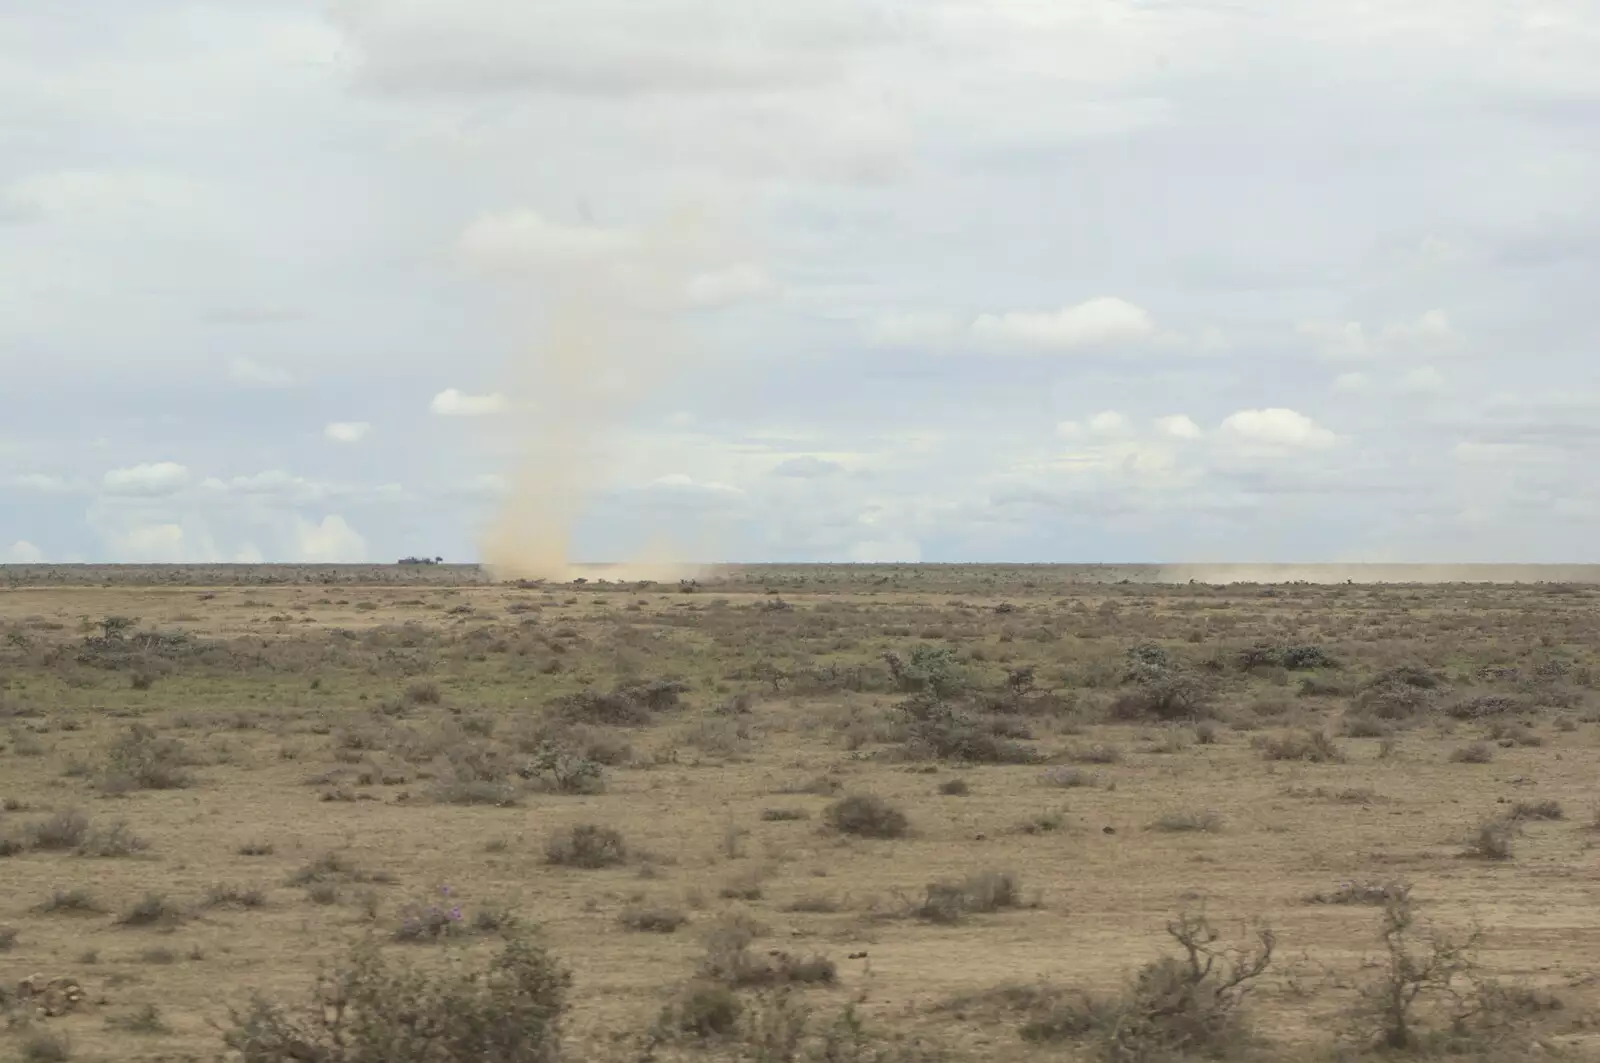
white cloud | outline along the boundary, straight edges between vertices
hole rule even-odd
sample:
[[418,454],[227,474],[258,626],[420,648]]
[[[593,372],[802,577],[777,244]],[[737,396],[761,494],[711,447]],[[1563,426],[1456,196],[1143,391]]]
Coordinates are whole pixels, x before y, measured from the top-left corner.
[[294,535],[295,560],[314,563],[361,562],[367,559],[366,539],[354,530],[341,515],[327,515],[319,524],[297,519]]
[[960,332],[960,325],[953,316],[942,312],[929,311],[925,312],[887,312],[875,315],[868,324],[866,338],[871,346],[885,348],[941,348],[956,340]]
[[702,492],[714,494],[741,494],[740,490],[730,485],[715,481],[701,481],[682,473],[673,473],[657,477],[651,482],[653,487],[682,492]]
[[478,395],[465,394],[451,387],[439,393],[431,400],[430,409],[435,415],[446,416],[477,417],[501,412],[505,407],[504,397],[497,393]]
[[154,214],[180,211],[202,194],[201,186],[195,180],[179,175],[149,170],[66,170],[35,174],[15,181],[0,190],[0,202],[24,216],[45,217],[84,221],[141,218]]
[[143,464],[107,471],[103,477],[103,486],[107,494],[134,496],[160,496],[174,493],[189,485],[191,478],[189,468],[171,461]]
[[1358,321],[1339,324],[1324,322],[1302,322],[1297,327],[1297,333],[1313,342],[1324,356],[1333,359],[1358,359],[1368,357],[1372,350],[1366,331]]
[[43,494],[57,494],[70,492],[73,488],[62,478],[43,474],[34,473],[15,476],[11,482],[14,487],[26,491]]
[[193,547],[182,526],[176,523],[137,524],[110,536],[113,559],[123,563],[175,563],[211,560],[209,556],[194,556]]
[[1396,383],[1397,390],[1403,395],[1426,395],[1435,394],[1445,389],[1445,379],[1443,374],[1433,367],[1420,367],[1407,371]]
[[332,422],[327,425],[324,430],[325,437],[333,441],[343,443],[356,443],[365,438],[370,432],[372,426],[366,422]]
[[785,460],[777,465],[772,471],[775,476],[805,479],[812,479],[834,475],[842,471],[844,467],[840,463],[810,455],[802,455]]
[[1334,433],[1318,425],[1310,418],[1294,410],[1285,408],[1243,409],[1230,415],[1220,424],[1223,435],[1246,444],[1288,450],[1320,450],[1332,446],[1336,440]]
[[466,493],[491,497],[502,496],[510,492],[510,484],[504,476],[492,473],[481,473],[473,476],[465,482],[463,486]]
[[1552,457],[1548,449],[1528,444],[1461,441],[1454,446],[1452,453],[1456,461],[1464,464],[1487,465],[1522,464]]
[[1360,360],[1443,352],[1460,346],[1463,339],[1443,310],[1433,309],[1413,320],[1390,323],[1374,334],[1360,322],[1352,321],[1339,324],[1315,321],[1301,322],[1296,331],[1311,342],[1329,360]]
[[1084,433],[1082,424],[1074,420],[1063,420],[1056,423],[1055,431],[1058,436],[1067,439],[1076,439]]
[[1129,426],[1127,418],[1119,412],[1114,410],[1106,410],[1095,414],[1089,418],[1088,426],[1090,431],[1099,435],[1115,435],[1126,431]]
[[770,290],[770,280],[759,266],[748,263],[740,263],[726,268],[699,273],[691,277],[686,286],[686,298],[690,305],[703,308],[718,307],[752,298]]
[[291,504],[302,504],[320,499],[329,492],[324,485],[281,470],[265,470],[248,476],[236,476],[226,479],[209,477],[200,483],[201,488],[216,495],[228,494],[250,498],[264,498]]
[[30,564],[42,562],[44,558],[43,551],[33,544],[25,540],[18,540],[10,545],[5,552],[4,559],[7,563],[20,564]]
[[1125,344],[1150,338],[1156,330],[1147,310],[1116,297],[1098,297],[1057,311],[1040,313],[1020,312],[981,315],[971,326],[972,337],[980,346],[1003,351],[1071,351],[1083,348]]
[[1183,440],[1193,440],[1201,438],[1203,433],[1200,427],[1186,415],[1178,414],[1158,418],[1156,422],[1157,429],[1161,434],[1171,438]]
[[575,265],[614,260],[639,251],[639,242],[634,234],[622,230],[589,225],[567,225],[551,222],[535,211],[520,209],[480,217],[469,225],[459,240],[459,248],[469,261],[482,268],[503,271],[555,270]]
[[1393,349],[1426,351],[1452,348],[1458,345],[1462,338],[1452,324],[1447,314],[1443,310],[1435,309],[1422,314],[1416,321],[1395,323],[1386,327],[1383,334],[1384,346]]
[[1365,389],[1371,384],[1370,377],[1365,373],[1357,371],[1340,374],[1335,379],[1333,385],[1335,390],[1339,392],[1357,392]]
[[237,382],[254,387],[279,388],[292,384],[293,378],[288,372],[277,367],[265,364],[243,356],[237,356],[230,361],[230,374]]

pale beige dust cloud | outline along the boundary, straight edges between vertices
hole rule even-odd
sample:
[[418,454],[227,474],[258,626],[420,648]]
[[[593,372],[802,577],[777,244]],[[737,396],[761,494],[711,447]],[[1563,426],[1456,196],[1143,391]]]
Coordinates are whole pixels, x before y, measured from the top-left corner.
[[513,238],[492,243],[498,266],[543,306],[538,320],[518,323],[529,338],[513,360],[506,389],[508,408],[501,421],[520,457],[504,502],[483,535],[483,562],[498,579],[568,579],[662,580],[690,578],[699,574],[705,543],[671,541],[642,528],[647,545],[639,556],[604,565],[574,564],[573,530],[590,495],[606,486],[622,420],[661,384],[704,364],[687,315],[701,302],[702,280],[727,260],[727,252],[706,211],[680,210],[658,225],[639,231],[566,229],[551,240],[552,226],[520,218],[512,223],[537,236],[520,249]]

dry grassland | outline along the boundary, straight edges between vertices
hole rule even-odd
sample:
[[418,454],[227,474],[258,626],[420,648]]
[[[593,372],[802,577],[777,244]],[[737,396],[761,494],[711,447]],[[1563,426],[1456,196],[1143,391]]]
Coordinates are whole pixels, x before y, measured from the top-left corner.
[[[1573,586],[1175,586],[1082,582],[1068,569],[775,567],[734,570],[697,585],[498,585],[465,568],[269,569],[17,574],[0,594],[0,997],[10,1017],[0,1057],[120,1061],[228,1059],[224,1036],[257,993],[292,1009],[309,1004],[318,972],[345,964],[363,938],[379,942],[389,965],[483,964],[520,925],[572,976],[559,1036],[566,1060],[999,1060],[1360,1057],[1387,1034],[1395,1051],[1490,1058],[1595,1058],[1600,998],[1600,699],[1600,590]],[[42,1016],[17,984],[31,974],[76,979],[88,997],[64,1015]],[[1167,927],[1196,944],[1199,971],[1155,962],[1185,954]],[[415,1059],[551,1059],[551,1055],[417,1055]],[[1404,936],[1392,954],[1379,934],[1387,918]]]

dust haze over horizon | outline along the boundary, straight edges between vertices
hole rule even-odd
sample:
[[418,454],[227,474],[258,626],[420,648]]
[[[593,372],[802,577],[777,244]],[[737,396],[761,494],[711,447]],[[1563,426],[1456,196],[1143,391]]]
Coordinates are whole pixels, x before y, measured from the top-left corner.
[[685,560],[916,562],[1172,560],[1172,572],[1303,562],[1573,563],[1593,560],[1600,512],[1600,322],[1591,308],[1600,273],[1600,7],[1574,0],[1504,4],[1434,0],[1369,11],[1334,3],[1037,4],[951,0],[776,5],[697,0],[322,2],[77,1],[0,15],[0,562],[384,562],[412,554],[482,562],[501,575],[563,577],[573,562],[625,561],[628,575],[686,574]]

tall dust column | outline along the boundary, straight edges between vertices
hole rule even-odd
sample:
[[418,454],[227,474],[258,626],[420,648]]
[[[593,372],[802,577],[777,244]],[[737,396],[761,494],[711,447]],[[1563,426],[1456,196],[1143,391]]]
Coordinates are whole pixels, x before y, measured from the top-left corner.
[[[529,247],[522,272],[537,284],[547,307],[535,341],[512,362],[507,417],[521,460],[509,481],[508,496],[486,530],[482,544],[484,562],[496,578],[565,579],[572,575],[572,534],[586,499],[602,484],[609,450],[616,445],[624,414],[662,381],[687,371],[692,360],[680,334],[691,279],[709,251],[705,219],[683,212],[657,227],[637,234],[609,230],[540,228],[544,246]],[[658,557],[653,564],[625,566],[656,579],[686,572],[686,565]]]

